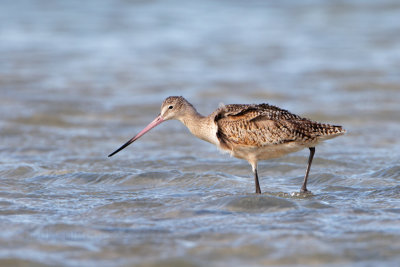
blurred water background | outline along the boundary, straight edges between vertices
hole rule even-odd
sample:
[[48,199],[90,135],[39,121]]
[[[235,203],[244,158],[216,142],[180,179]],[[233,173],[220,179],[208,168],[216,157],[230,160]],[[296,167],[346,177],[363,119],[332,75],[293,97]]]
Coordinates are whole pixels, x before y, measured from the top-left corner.
[[[268,266],[318,265],[335,266],[398,266],[400,259],[400,119],[400,2],[395,0],[303,1],[211,1],[150,1],[116,0],[92,1],[2,0],[0,10],[0,225],[0,266]],[[253,177],[248,163],[219,153],[215,147],[191,136],[185,127],[176,121],[163,124],[111,159],[107,155],[133,136],[157,115],[162,101],[168,95],[183,95],[205,115],[211,113],[221,103],[270,103],[315,120],[343,125],[349,134],[318,146],[309,181],[310,197],[295,197],[290,194],[299,191],[305,170],[309,151],[304,150],[279,159],[259,163],[262,196],[255,195]]]

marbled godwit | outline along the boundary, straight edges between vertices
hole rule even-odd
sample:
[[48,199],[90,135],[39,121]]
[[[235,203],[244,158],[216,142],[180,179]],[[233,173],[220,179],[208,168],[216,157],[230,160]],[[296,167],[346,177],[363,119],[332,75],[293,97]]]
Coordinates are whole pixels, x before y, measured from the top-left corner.
[[307,168],[300,192],[307,192],[307,181],[315,150],[315,146],[320,142],[344,134],[345,130],[340,126],[330,125],[312,121],[271,105],[266,104],[252,105],[234,104],[222,106],[208,116],[202,116],[184,97],[172,96],[165,99],[161,107],[161,113],[148,126],[114,152],[109,155],[110,157],[125,148],[150,130],[164,121],[174,119],[181,121],[190,131],[194,136],[213,144],[223,151],[228,151],[232,156],[246,160],[251,164],[254,175],[256,193],[261,194],[257,170],[257,164],[259,160],[265,160],[280,157],[289,153],[295,152],[307,147],[310,151]]

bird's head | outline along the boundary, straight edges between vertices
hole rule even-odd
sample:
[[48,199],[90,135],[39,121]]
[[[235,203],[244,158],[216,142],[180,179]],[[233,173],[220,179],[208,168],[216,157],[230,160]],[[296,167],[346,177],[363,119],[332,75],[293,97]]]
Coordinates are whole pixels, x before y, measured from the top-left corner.
[[181,120],[185,114],[185,111],[193,109],[193,106],[185,99],[181,96],[170,96],[164,100],[161,106],[161,112],[152,122],[136,135],[115,151],[108,156],[110,157],[117,153],[138,139],[153,128],[165,121],[173,119]]
[[175,119],[179,120],[185,114],[185,110],[192,108],[192,106],[186,99],[181,96],[170,96],[164,100],[161,106],[161,111],[160,115],[164,121],[166,120]]

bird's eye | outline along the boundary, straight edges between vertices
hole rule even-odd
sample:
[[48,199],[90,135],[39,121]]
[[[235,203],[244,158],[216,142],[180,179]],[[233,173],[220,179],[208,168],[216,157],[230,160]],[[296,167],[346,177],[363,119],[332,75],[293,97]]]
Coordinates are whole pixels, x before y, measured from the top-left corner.
[[171,105],[170,104],[169,109],[173,109],[173,106]]

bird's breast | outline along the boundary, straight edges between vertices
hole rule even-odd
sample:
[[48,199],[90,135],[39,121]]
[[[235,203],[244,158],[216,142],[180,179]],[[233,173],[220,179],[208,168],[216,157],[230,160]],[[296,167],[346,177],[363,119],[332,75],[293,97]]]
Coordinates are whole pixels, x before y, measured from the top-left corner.
[[296,152],[306,147],[305,145],[297,142],[290,142],[288,143],[280,144],[276,144],[266,145],[261,147],[245,146],[234,146],[230,151],[231,155],[237,158],[244,159],[251,162],[262,160],[266,160],[276,158],[278,158],[290,153]]

